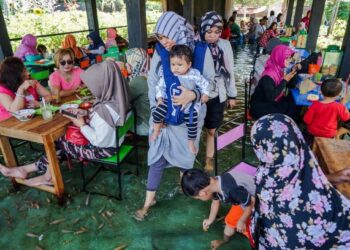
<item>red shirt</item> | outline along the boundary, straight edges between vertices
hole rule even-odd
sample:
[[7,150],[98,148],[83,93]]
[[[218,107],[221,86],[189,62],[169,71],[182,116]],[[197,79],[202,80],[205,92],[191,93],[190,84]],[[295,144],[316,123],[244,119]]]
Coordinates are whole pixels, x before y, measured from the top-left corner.
[[318,101],[314,101],[304,116],[304,122],[307,124],[308,132],[313,135],[317,137],[322,137],[331,138],[335,136],[337,131],[338,120],[345,121],[350,120],[350,114],[346,107],[342,103],[333,102],[325,104]]
[[270,30],[267,30],[263,33],[259,42],[259,45],[264,48],[266,48],[268,41],[272,38],[277,36],[277,34],[272,29],[268,29]]
[[231,32],[229,27],[225,28],[224,27],[221,34],[221,38],[224,39],[229,39],[231,35]]

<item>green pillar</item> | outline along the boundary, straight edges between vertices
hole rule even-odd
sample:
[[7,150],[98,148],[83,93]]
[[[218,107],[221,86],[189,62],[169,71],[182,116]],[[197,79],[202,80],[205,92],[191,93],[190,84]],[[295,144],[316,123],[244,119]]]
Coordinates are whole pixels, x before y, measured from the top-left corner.
[[125,0],[127,15],[128,30],[129,46],[131,48],[142,48],[147,49],[147,39],[146,16],[146,11],[145,0]]
[[310,51],[314,51],[316,47],[318,37],[323,15],[326,0],[314,0],[312,4],[311,15],[310,22],[310,26],[308,32],[307,47]]
[[3,60],[5,56],[6,57],[14,55],[13,54],[13,53],[9,37],[7,29],[5,20],[1,8],[0,9],[0,32],[1,36],[0,41],[0,60]]
[[99,29],[97,13],[97,9],[96,0],[85,0],[86,5],[86,9],[88,22],[88,26],[90,30],[94,30],[98,31]]

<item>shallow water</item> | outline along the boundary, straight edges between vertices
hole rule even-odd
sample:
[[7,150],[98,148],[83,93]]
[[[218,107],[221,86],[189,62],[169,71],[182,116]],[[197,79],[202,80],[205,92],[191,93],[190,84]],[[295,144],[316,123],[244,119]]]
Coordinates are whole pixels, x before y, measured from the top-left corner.
[[[202,220],[208,216],[210,203],[198,201],[185,197],[179,190],[179,171],[175,168],[167,170],[164,175],[158,195],[158,203],[144,222],[136,222],[132,216],[135,210],[141,206],[144,198],[147,172],[146,161],[147,148],[140,148],[141,172],[139,177],[126,172],[134,171],[134,165],[126,164],[122,169],[126,174],[123,179],[123,193],[126,198],[122,202],[98,196],[89,196],[80,191],[81,187],[81,181],[79,165],[75,164],[74,170],[69,170],[64,163],[61,168],[66,190],[70,197],[64,207],[58,206],[55,197],[51,194],[24,187],[14,193],[10,180],[0,176],[0,249],[114,249],[123,245],[128,249],[209,249],[210,241],[222,237],[224,224],[223,219],[213,224],[207,232],[202,231]],[[244,107],[244,80],[249,77],[252,66],[254,48],[246,46],[237,48],[235,52],[235,72],[238,91],[238,105],[232,110],[226,111],[225,120],[237,117],[243,117]],[[239,161],[242,149],[241,144],[237,143],[221,151],[219,158],[220,171]],[[116,177],[107,171],[101,174],[92,184],[91,188],[112,193],[117,191]],[[22,164],[32,162],[40,156],[43,152],[40,145],[34,145],[39,151],[33,151],[28,144],[17,149],[18,160]],[[250,249],[247,239],[239,235],[235,235],[228,245],[220,249]],[[200,151],[196,163],[196,167],[201,167],[204,160],[204,141],[202,140]],[[222,206],[218,217],[224,216],[228,210],[228,206]],[[91,174],[97,167],[90,164],[86,169]],[[254,160],[254,156],[248,146],[248,159]]]

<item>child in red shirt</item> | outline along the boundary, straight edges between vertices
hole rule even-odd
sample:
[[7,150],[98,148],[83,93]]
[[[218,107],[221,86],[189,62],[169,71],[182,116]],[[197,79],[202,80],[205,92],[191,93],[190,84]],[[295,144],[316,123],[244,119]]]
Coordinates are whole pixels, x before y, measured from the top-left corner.
[[[304,122],[306,123],[308,132],[312,135],[316,137],[321,137],[332,138],[336,136],[338,124],[338,120],[345,121],[350,120],[350,114],[346,107],[343,104],[346,102],[344,97],[341,103],[335,102],[336,99],[340,94],[342,90],[342,84],[339,80],[335,79],[328,79],[323,82],[321,87],[321,91],[324,98],[322,101],[315,101],[310,107],[306,113],[304,117]],[[347,95],[347,89],[346,87],[345,98]]]

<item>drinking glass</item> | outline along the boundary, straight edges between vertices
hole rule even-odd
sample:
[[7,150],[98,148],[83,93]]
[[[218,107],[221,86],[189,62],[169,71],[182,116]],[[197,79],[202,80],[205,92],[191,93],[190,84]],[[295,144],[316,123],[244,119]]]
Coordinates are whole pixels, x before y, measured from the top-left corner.
[[46,120],[51,120],[53,118],[53,114],[52,111],[51,106],[50,104],[46,104],[40,103],[40,107],[42,114],[43,119]]

